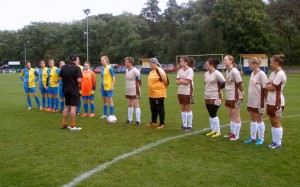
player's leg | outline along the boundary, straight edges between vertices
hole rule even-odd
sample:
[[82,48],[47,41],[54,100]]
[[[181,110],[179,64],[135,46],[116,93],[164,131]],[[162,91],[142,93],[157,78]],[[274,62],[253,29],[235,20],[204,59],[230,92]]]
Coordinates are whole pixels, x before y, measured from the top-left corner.
[[76,94],[74,93],[69,94],[71,95],[70,106],[70,130],[80,130],[83,128],[78,127],[75,125],[76,113],[76,108],[77,110],[76,105],[77,107],[80,99],[80,98],[77,94],[76,92]]
[[28,106],[28,110],[31,110],[32,109],[32,105],[30,95],[30,89],[28,87],[24,87],[24,89],[26,96]]
[[191,131],[192,129],[193,114],[191,108],[190,99],[189,95],[188,97],[186,97],[184,105],[185,109],[185,110],[187,113],[187,123],[188,129],[187,127],[186,131]]
[[36,88],[31,88],[31,92],[33,95],[35,99],[35,101],[39,109],[42,110],[42,107],[40,105],[40,101],[37,95]]
[[82,98],[84,105],[83,104],[84,108],[83,106],[84,110],[84,114],[80,117],[85,117],[89,116],[88,111],[88,96],[82,96]]
[[95,112],[94,97],[95,96],[89,96],[88,98],[90,106],[91,113],[90,113],[89,117],[93,117],[96,115],[94,114]]
[[145,125],[149,127],[150,126],[157,126],[156,122],[157,123],[158,112],[157,114],[156,105],[157,99],[155,98],[149,98],[149,101],[151,113],[151,122],[152,123]]
[[132,104],[135,109],[136,119],[136,125],[140,125],[141,121],[141,111],[139,105],[139,100],[136,96],[133,100],[132,98]]
[[110,115],[114,115],[114,104],[112,96],[113,98],[113,91],[111,90],[106,93],[108,93],[108,97],[107,97],[109,105],[110,105]]
[[255,117],[255,114],[252,107],[247,107],[247,110],[249,114],[250,120],[251,121],[250,124],[250,137],[246,140],[243,142],[246,144],[251,143],[256,141],[257,127],[258,129],[257,125],[257,121]]
[[128,109],[127,112],[127,121],[124,123],[127,124],[132,123],[133,109],[133,100],[131,96],[127,96]]
[[218,119],[217,113],[220,106],[212,104],[211,104],[209,113],[210,115],[212,125],[215,132],[212,136],[213,138],[218,137],[221,135],[221,131],[219,117]]
[[107,98],[107,94],[105,90],[101,90],[102,99],[103,103],[103,115],[99,118],[107,118],[107,113],[108,108],[107,104],[108,106]]
[[157,104],[156,109],[160,119],[160,123],[158,127],[157,128],[159,129],[164,128],[165,124],[165,113],[164,102],[164,98],[158,98],[157,100]]
[[235,124],[234,125],[234,133],[235,137],[233,137],[229,140],[235,140],[239,139],[239,135],[241,127],[240,109],[241,108],[232,108],[231,111],[232,120],[233,120]]
[[258,133],[258,138],[256,142],[256,145],[260,145],[263,144],[264,140],[265,126],[263,119],[263,115],[260,113],[255,113],[255,117],[257,121]]

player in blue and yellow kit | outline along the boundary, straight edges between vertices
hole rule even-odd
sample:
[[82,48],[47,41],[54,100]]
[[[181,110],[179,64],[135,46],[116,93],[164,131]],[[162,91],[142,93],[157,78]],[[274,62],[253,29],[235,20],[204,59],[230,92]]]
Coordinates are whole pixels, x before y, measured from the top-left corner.
[[53,112],[58,112],[58,108],[59,102],[58,96],[59,78],[60,69],[54,66],[55,62],[53,59],[49,59],[48,62],[49,66],[48,73],[47,85],[48,85],[49,92],[51,99],[51,103],[50,110],[49,109],[47,110],[48,112],[52,111]]
[[48,104],[48,108],[50,108],[50,101],[51,103],[50,97],[48,93],[48,89],[46,89],[47,85],[46,86],[48,75],[48,69],[49,68],[45,67],[45,63],[44,60],[40,60],[39,64],[41,68],[39,70],[39,87],[38,87],[41,93],[42,97],[42,110],[46,110],[46,98],[47,96]]
[[33,109],[32,108],[32,106],[31,102],[30,93],[31,93],[34,95],[36,103],[37,104],[39,109],[41,110],[43,108],[41,108],[39,99],[37,96],[35,82],[37,82],[39,77],[38,78],[38,73],[34,70],[36,69],[31,68],[31,64],[28,60],[25,65],[25,68],[21,71],[20,75],[20,79],[23,83],[24,81],[24,90],[26,94],[27,98],[27,102],[29,106],[28,109],[29,110]]
[[[65,98],[63,90],[63,84],[62,80],[59,80],[59,89],[60,105],[60,111],[63,112],[64,108],[64,102]],[[60,71],[61,69],[65,64],[65,63],[64,61],[60,61],[59,65]]]
[[108,103],[110,106],[110,115],[114,115],[114,105],[112,97],[113,97],[113,93],[115,81],[114,69],[109,66],[109,60],[107,56],[102,56],[101,58],[101,62],[103,66],[101,69],[101,78],[100,91],[102,96],[103,102],[103,112],[104,112],[103,116],[100,117],[103,118],[107,118],[108,112],[107,113],[108,107]]

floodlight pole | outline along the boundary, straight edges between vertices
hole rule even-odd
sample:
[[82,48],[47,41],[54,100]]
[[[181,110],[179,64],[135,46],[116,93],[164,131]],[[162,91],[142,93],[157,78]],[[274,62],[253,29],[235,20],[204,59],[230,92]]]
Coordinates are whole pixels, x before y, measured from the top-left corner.
[[87,42],[86,40],[87,47],[86,45],[87,57],[87,62],[89,60],[89,56],[88,43],[88,16],[90,13],[90,9],[85,9],[83,10],[86,15],[86,25],[87,23],[86,28],[86,38]]

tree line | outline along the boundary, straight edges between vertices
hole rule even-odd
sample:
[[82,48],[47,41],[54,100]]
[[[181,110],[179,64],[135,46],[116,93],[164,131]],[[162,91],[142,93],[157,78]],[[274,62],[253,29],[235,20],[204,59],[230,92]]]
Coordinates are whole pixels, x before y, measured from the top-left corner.
[[[288,64],[300,64],[300,1],[290,0],[271,0],[267,1],[257,0],[197,0],[178,5],[176,0],[168,0],[166,10],[161,10],[158,6],[158,0],[148,0],[138,16],[126,11],[117,17],[110,14],[101,14],[89,17],[88,25],[89,43],[89,60],[94,65],[99,65],[99,56],[104,55],[109,56],[111,63],[122,63],[125,56],[132,56],[136,58],[145,57],[156,57],[163,63],[175,63],[177,54],[231,54],[235,57],[239,54],[256,53],[264,53],[269,55],[281,53],[286,55]],[[31,61],[33,65],[37,65],[39,60],[52,58],[57,61],[64,60],[72,53],[76,53],[82,60],[86,60],[86,18],[68,23],[34,22],[16,31],[0,31],[0,62],[4,64],[12,60],[24,62],[25,44],[27,51],[27,60]]]

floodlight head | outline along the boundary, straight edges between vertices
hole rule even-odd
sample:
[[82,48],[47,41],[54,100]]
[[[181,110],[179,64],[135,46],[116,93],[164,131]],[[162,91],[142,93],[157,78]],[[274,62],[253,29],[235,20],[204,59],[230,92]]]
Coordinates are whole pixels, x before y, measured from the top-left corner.
[[83,10],[86,15],[88,16],[89,13],[90,15],[90,9],[85,9]]

